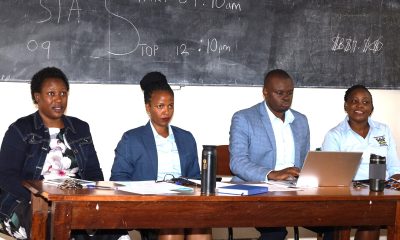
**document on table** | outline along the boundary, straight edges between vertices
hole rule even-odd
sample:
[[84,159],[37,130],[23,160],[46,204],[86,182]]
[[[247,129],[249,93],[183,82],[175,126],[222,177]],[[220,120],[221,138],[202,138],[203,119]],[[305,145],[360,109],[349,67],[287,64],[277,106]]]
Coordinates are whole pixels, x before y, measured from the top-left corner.
[[[250,185],[259,186],[263,186],[268,187],[268,192],[281,191],[299,191],[303,189],[295,188],[289,188],[288,186],[284,186],[284,185],[267,182],[263,183],[251,183],[243,182],[243,184]],[[219,187],[227,186],[235,184],[239,184],[237,183],[227,183],[217,182],[217,192]]]
[[[291,188],[287,186],[280,184],[274,181],[269,181],[271,182],[250,183],[248,182],[240,182],[247,185],[263,186],[268,187],[268,191],[270,192],[277,191],[299,191],[304,189],[296,188]],[[216,182],[216,187],[217,193],[219,187],[227,186],[236,184],[240,184],[237,182],[228,182],[230,183],[224,182]],[[190,180],[199,184],[201,184],[201,181],[199,180],[190,179]]]
[[116,189],[123,191],[140,194],[163,194],[172,193],[185,192],[189,192],[193,191],[193,188],[165,182],[157,182],[157,183],[153,180],[149,181],[118,181],[115,183],[122,184]]

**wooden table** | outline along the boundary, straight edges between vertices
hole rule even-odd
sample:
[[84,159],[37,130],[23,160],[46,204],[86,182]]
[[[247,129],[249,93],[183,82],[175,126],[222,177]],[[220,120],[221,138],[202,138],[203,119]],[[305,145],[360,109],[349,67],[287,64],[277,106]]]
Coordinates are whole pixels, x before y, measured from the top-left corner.
[[[271,192],[262,195],[246,196],[201,196],[197,188],[193,194],[147,195],[140,195],[114,190],[85,189],[77,190],[61,190],[55,186],[43,185],[41,181],[25,181],[23,185],[32,192],[33,222],[31,235],[33,239],[45,239],[47,212],[51,210],[51,239],[69,239],[70,229],[124,229],[147,228],[210,227],[245,227],[308,226],[347,226],[376,225],[387,226],[388,239],[400,239],[400,192],[389,190],[379,193],[370,192],[367,187],[361,189],[332,187],[286,192]],[[349,239],[350,235],[349,227],[336,236],[339,239]],[[104,182],[100,184],[111,184]]]

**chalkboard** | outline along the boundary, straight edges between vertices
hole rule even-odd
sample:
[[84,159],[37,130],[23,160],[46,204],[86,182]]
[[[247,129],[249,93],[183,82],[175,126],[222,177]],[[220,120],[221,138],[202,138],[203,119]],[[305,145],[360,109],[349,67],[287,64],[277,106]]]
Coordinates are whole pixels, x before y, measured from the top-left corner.
[[374,88],[396,89],[400,87],[400,2],[392,0],[379,1],[345,0],[312,0],[306,1],[282,0],[0,0],[0,81],[28,81],[35,72],[46,66],[57,66],[64,70],[72,83],[137,84],[146,72],[158,70],[164,73],[172,84],[189,85],[257,86],[263,85],[263,76],[266,71],[276,68],[286,69],[293,77],[297,87],[345,87],[358,83]]

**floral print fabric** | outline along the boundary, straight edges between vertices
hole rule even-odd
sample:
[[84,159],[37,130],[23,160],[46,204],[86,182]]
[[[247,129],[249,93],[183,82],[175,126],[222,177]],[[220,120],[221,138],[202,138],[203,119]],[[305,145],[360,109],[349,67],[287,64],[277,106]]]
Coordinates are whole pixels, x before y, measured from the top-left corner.
[[[49,150],[43,167],[42,174],[45,179],[64,178],[72,177],[75,178],[79,178],[81,177],[77,174],[79,169],[77,163],[75,156],[73,152],[67,142],[64,133],[64,129],[54,128],[49,128],[50,137]],[[30,217],[27,217],[25,211],[20,211],[17,209],[13,214],[11,218],[4,221],[2,221],[2,226],[7,232],[11,236],[17,239],[27,239],[26,226],[25,224],[31,224],[29,223],[21,223],[20,220],[23,219],[30,219]],[[30,211],[30,206],[21,206],[21,208]]]
[[54,128],[49,128],[50,136],[49,152],[48,153],[43,167],[42,174],[45,179],[64,178],[70,177],[77,178],[81,178],[77,174],[79,169],[73,152],[70,148],[65,138],[64,129]]

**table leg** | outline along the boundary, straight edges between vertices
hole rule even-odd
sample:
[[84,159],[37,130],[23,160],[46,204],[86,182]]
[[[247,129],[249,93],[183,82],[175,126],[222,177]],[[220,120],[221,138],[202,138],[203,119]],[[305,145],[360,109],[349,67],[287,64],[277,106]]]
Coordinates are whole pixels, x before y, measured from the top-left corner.
[[46,225],[48,214],[48,203],[45,199],[40,196],[37,196],[33,194],[31,195],[32,207],[32,224],[31,231],[30,235],[32,240],[41,240],[46,239]]
[[397,201],[396,205],[396,209],[395,224],[391,226],[387,226],[387,239],[390,240],[400,240],[400,201]]
[[53,202],[51,209],[52,214],[51,229],[51,239],[64,240],[69,240],[71,231],[71,221],[72,215],[71,204],[67,202]]

